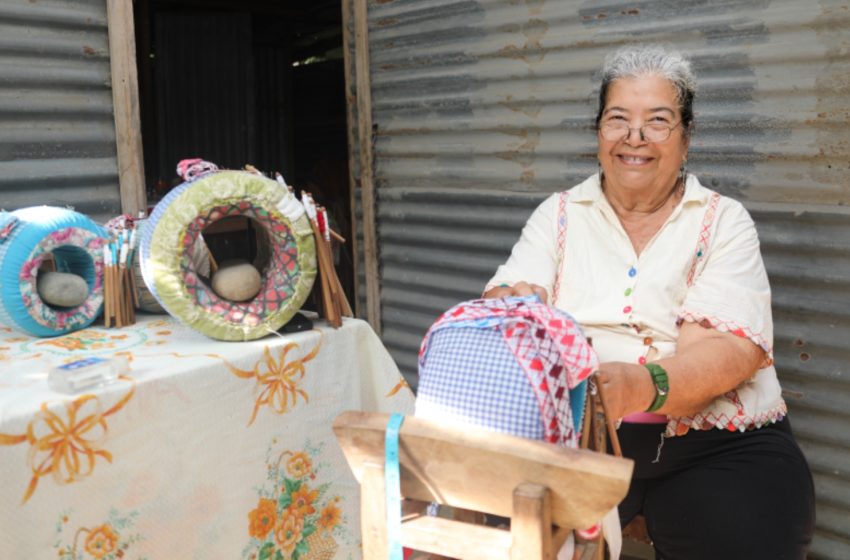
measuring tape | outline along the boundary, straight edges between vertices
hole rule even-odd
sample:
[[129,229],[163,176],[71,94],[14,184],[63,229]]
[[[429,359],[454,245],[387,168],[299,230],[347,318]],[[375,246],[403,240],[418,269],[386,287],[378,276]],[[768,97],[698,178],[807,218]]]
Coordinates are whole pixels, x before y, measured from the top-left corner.
[[398,438],[400,428],[404,420],[404,416],[399,414],[392,414],[388,423],[385,435],[385,482],[387,529],[389,560],[403,560],[403,551],[401,543],[401,501],[400,482],[399,449]]

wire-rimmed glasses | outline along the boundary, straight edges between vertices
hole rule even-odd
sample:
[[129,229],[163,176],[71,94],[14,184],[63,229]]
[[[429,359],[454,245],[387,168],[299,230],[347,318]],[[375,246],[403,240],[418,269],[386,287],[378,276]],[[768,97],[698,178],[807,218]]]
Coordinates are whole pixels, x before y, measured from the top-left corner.
[[602,123],[599,129],[601,136],[607,141],[622,141],[629,137],[632,130],[638,130],[641,140],[650,143],[657,143],[666,141],[670,136],[673,130],[681,124],[681,121],[671,125],[656,122],[652,123],[646,123],[639,127],[629,127],[629,123],[622,120],[613,120]]

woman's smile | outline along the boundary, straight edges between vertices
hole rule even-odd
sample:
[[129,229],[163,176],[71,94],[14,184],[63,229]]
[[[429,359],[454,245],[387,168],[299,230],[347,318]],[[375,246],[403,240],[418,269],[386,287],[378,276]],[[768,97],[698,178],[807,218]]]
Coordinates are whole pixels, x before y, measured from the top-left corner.
[[655,159],[647,156],[643,156],[626,154],[617,154],[617,159],[625,165],[632,167],[637,166],[643,166],[649,163]]

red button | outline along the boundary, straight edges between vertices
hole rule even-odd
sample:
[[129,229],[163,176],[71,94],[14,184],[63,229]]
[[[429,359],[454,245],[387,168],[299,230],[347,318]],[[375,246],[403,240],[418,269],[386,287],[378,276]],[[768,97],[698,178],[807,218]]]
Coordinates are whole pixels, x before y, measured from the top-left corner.
[[638,361],[641,365],[645,365],[647,361],[645,357],[640,357]]
[[630,313],[632,311],[632,307],[630,306],[625,306],[623,310],[624,313]]

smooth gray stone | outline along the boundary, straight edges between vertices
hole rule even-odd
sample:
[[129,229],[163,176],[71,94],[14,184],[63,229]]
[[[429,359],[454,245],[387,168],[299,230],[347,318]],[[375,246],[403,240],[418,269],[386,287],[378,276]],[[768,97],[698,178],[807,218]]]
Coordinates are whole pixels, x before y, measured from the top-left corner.
[[37,280],[37,291],[42,300],[49,305],[57,307],[76,307],[83,304],[88,296],[89,290],[86,281],[80,276],[69,273],[48,271],[38,273]]
[[252,264],[242,261],[229,261],[222,264],[213,275],[211,283],[214,292],[224,299],[238,302],[250,300],[256,296],[260,290],[262,281],[259,271]]

